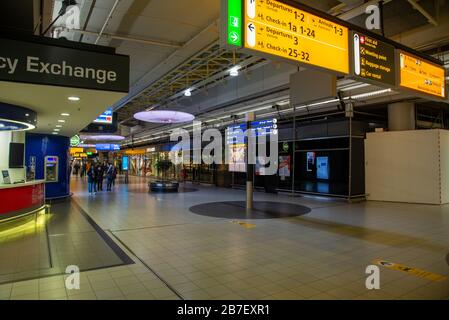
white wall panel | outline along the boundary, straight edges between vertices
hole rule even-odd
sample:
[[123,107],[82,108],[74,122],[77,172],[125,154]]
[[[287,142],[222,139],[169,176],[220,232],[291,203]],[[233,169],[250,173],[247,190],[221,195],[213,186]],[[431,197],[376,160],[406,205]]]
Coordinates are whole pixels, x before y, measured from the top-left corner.
[[439,142],[440,148],[440,157],[441,179],[441,200],[443,204],[449,203],[449,131],[443,130],[439,130],[440,138]]
[[366,188],[369,200],[435,204],[440,204],[439,130],[418,130],[416,131],[408,131],[369,133],[365,142]]

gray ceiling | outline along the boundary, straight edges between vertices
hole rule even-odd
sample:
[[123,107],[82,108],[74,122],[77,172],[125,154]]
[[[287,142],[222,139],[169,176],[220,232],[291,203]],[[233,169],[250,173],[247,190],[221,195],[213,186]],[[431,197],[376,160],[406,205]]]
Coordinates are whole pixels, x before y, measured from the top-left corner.
[[[176,43],[182,44],[182,48],[177,48],[123,40],[119,40],[102,37],[98,43],[115,47],[118,53],[129,55],[131,59],[131,76],[130,91],[134,94],[159,79],[165,73],[173,69],[211,43],[217,40],[219,36],[216,24],[220,16],[220,0],[120,0],[110,19],[106,20],[116,0],[77,0],[81,5],[81,30],[98,33],[105,26],[104,32],[108,34],[125,36],[142,39]],[[427,19],[406,0],[391,0],[384,7],[385,31],[387,36],[402,39],[402,33],[420,27],[430,27]],[[297,1],[323,11],[342,12],[356,7],[365,1],[359,0],[305,0]],[[422,0],[418,3],[434,17],[438,18],[437,6],[441,15],[449,14],[449,0]],[[75,41],[95,43],[97,36],[89,35],[83,35],[70,31],[59,34]],[[366,15],[362,14],[349,21],[364,27]],[[55,12],[61,0],[55,0]],[[184,101],[178,105],[190,105]],[[446,29],[445,36],[449,36]]]

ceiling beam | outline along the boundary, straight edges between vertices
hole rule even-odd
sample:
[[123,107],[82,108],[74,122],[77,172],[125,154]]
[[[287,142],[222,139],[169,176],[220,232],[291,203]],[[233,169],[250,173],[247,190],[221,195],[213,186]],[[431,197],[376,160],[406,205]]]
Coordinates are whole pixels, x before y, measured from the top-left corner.
[[[180,48],[184,45],[183,43],[179,43],[152,39],[146,39],[115,34],[102,33],[101,37],[126,41],[139,43],[149,45],[163,46],[167,47]],[[84,35],[99,36],[100,36],[100,33],[96,32],[82,30],[76,29],[68,29],[65,31],[69,31],[79,33]]]
[[418,11],[427,19],[429,23],[435,26],[438,26],[438,22],[419,4],[416,0],[408,0],[408,2],[412,5],[414,9]]

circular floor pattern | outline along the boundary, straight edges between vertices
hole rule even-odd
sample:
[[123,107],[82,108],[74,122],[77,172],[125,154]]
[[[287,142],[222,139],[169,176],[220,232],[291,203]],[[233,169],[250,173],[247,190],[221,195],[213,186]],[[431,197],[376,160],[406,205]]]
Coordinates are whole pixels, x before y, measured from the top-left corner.
[[194,206],[189,209],[192,212],[199,215],[218,218],[239,219],[275,219],[300,216],[308,213],[312,210],[307,207],[295,204],[278,202],[260,201],[254,201],[254,209],[247,213],[246,204],[244,201],[228,201],[226,202],[220,202],[206,203]]
[[131,188],[127,191],[129,192],[134,193],[146,193],[158,195],[165,194],[170,194],[187,193],[194,192],[198,191],[198,189],[185,187],[180,186],[178,190],[178,192],[165,192],[167,193],[161,192],[150,192],[148,191],[148,187],[135,188]]

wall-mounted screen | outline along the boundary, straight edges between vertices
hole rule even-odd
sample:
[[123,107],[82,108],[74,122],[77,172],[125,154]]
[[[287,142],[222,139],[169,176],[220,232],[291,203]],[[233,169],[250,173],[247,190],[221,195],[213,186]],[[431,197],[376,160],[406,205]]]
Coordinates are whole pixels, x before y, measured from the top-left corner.
[[128,156],[124,156],[122,159],[122,170],[124,171],[128,171],[129,169],[129,158]]
[[[278,134],[278,122],[276,118],[272,119],[260,120],[251,122],[251,128],[254,130],[255,136],[259,137],[260,136],[267,136],[271,134],[276,135]],[[246,143],[246,138],[244,134],[247,129],[246,123],[241,123],[243,124],[234,125],[227,128],[226,136],[226,140],[228,145],[235,144],[242,144]]]
[[9,168],[23,168],[24,166],[24,149],[25,145],[22,143],[10,143],[9,158]]
[[324,180],[329,180],[329,157],[317,157],[316,161],[317,165],[317,179]]

